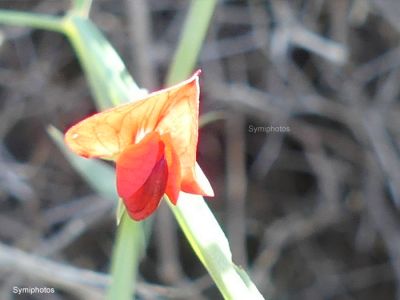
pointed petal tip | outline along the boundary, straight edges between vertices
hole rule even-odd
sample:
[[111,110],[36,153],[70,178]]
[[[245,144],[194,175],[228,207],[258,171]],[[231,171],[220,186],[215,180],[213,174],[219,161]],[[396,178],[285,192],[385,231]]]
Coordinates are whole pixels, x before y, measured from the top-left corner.
[[64,134],[64,142],[67,146],[68,149],[73,152],[80,156],[85,158],[89,158],[91,157],[88,152],[83,149],[75,142],[79,135],[72,130],[71,131],[72,127]]
[[201,69],[197,69],[193,75],[193,77],[199,77],[199,76],[202,72],[202,70]]
[[211,185],[209,181],[199,166],[196,161],[194,178],[190,178],[187,180],[182,181],[181,190],[186,193],[195,194],[209,197],[213,197],[214,196],[214,192]]
[[210,197],[214,197],[214,192],[212,187],[208,179],[196,161],[195,167],[195,171],[197,179],[197,181],[199,184],[204,193],[203,195],[206,196]]

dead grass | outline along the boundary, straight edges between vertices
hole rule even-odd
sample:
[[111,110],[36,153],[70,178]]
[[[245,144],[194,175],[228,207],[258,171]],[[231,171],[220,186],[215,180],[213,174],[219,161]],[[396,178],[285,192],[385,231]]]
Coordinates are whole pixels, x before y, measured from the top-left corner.
[[[248,268],[263,294],[269,299],[400,299],[400,145],[399,90],[400,70],[400,3],[395,0],[297,0],[272,0],[268,1],[220,1],[200,59],[202,71],[202,114],[212,119],[201,130],[199,160],[213,183],[217,196],[209,202],[230,237],[235,261]],[[54,286],[57,292],[47,298],[42,295],[20,299],[98,299],[108,281],[107,272],[114,230],[112,202],[94,195],[67,163],[46,135],[45,128],[49,123],[63,129],[94,110],[85,80],[67,41],[57,34],[27,29],[0,27],[4,40],[0,51],[0,299],[13,299],[12,286]],[[92,17],[118,49],[138,83],[150,90],[160,87],[174,50],[187,8],[186,1],[122,1],[98,1],[94,3]],[[168,211],[164,209],[158,212],[148,253],[141,266],[140,299],[220,299],[219,295],[179,232]],[[49,1],[0,1],[0,7],[58,14],[67,7],[67,2]],[[271,126],[290,128],[280,132],[271,132]],[[256,134],[252,128],[260,128]]]

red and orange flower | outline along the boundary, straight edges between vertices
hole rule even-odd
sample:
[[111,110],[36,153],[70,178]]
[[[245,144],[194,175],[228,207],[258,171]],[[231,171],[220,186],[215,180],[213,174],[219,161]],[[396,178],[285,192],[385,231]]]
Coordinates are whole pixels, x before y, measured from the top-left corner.
[[213,191],[208,181],[196,161],[196,151],[198,139],[199,80],[197,71],[191,78],[176,85],[150,94],[144,98],[96,114],[80,122],[69,129],[65,135],[65,141],[72,150],[83,157],[96,157],[116,161],[116,170],[117,190],[124,203],[129,214],[134,220],[142,220],[154,212],[165,193],[172,203],[176,205],[180,191],[207,196],[213,196]]

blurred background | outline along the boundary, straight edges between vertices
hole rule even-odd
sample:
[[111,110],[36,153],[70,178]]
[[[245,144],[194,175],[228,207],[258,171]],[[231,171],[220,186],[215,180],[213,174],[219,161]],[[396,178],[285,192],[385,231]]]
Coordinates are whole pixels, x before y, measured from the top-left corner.
[[[213,184],[216,196],[208,201],[230,240],[235,262],[246,268],[266,299],[317,299],[336,300],[400,299],[400,83],[400,2],[396,0],[227,0],[219,2],[197,66],[202,69],[201,125],[198,161]],[[68,163],[45,132],[49,123],[62,130],[95,111],[90,92],[77,60],[68,41],[60,34],[24,28],[0,26],[0,299],[91,299],[93,289],[104,290],[115,229],[114,199],[103,199],[96,195]],[[151,91],[161,88],[191,2],[183,0],[95,0],[90,16],[119,52],[139,85]],[[149,247],[140,267],[138,299],[221,299],[220,295],[171,217],[166,208],[157,211]],[[69,8],[69,1],[0,0],[0,8],[61,15]],[[17,296],[11,292],[15,286],[55,287],[55,294]]]

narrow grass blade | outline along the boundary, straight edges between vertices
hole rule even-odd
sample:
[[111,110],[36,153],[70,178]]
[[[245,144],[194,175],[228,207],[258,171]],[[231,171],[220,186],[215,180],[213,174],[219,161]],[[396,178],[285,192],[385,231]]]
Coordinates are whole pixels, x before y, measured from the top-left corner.
[[92,3],[92,0],[73,0],[72,2],[72,6],[71,11],[72,11],[74,15],[78,15],[84,18],[87,18],[89,14]]
[[29,13],[11,10],[6,10],[0,9],[0,24],[29,27],[38,29],[42,29],[51,31],[62,32],[64,31],[63,23],[63,19],[60,17],[56,17],[48,15],[32,13]]
[[74,48],[86,75],[97,106],[98,110],[102,110],[123,103],[129,102],[147,93],[139,88],[129,74],[123,62],[109,42],[91,21],[85,18],[73,15],[68,15],[65,20],[65,32]]
[[181,39],[172,61],[171,67],[169,69],[166,82],[167,85],[172,85],[187,78],[194,68],[204,40],[211,19],[217,2],[216,0],[201,0],[203,1],[193,0],[191,3],[190,11],[184,25],[184,30],[181,36]]
[[264,299],[245,272],[232,262],[232,256],[227,238],[218,223],[214,216],[201,196],[181,193],[177,205],[174,206],[168,202],[180,226],[195,252],[209,273],[221,292],[225,299],[238,300],[246,299],[253,300],[259,300]]
[[135,285],[136,279],[136,272],[131,271],[137,269],[145,247],[145,242],[143,222],[134,222],[125,212],[122,216],[118,229],[112,256],[111,279],[112,277],[111,286],[107,294],[107,299],[114,300],[131,300]]

